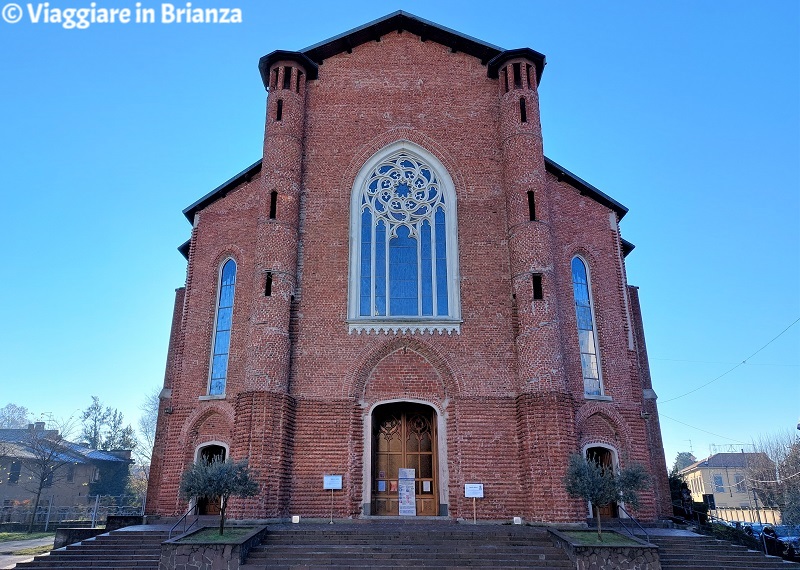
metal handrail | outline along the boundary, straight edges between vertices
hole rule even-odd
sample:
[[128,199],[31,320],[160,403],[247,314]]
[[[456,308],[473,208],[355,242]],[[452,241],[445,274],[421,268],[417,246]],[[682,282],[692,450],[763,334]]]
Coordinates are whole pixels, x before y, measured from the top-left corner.
[[[618,504],[618,508],[631,520],[635,523],[644,534],[648,543],[650,543],[649,534],[639,522],[636,518],[631,515],[622,505]],[[618,520],[623,527],[632,536],[634,536],[634,532],[630,531],[620,517]]]
[[[725,523],[729,523],[734,522],[723,518],[713,515],[708,512],[703,513],[700,511],[696,511],[692,509],[691,513],[699,515],[701,514],[711,521],[721,521]],[[679,501],[672,501],[672,505],[679,507],[685,510],[683,503]],[[696,521],[686,521],[695,523],[699,526],[701,524],[698,516]]]
[[196,510],[196,505],[192,505],[187,511],[172,527],[169,532],[168,541],[171,537],[173,532],[178,526],[182,522],[184,522],[184,526],[183,530],[181,534],[184,534],[196,524],[199,519],[198,515],[193,522],[187,527],[185,525],[185,520],[192,512]]
[[[708,519],[712,522],[717,521],[721,521],[725,523],[733,522],[716,516],[707,512],[702,514]],[[761,544],[763,550],[766,555],[768,550],[763,532],[762,532],[757,539]],[[685,509],[684,505],[679,501],[672,501],[672,505],[680,507]],[[700,520],[699,522],[699,515],[696,521],[686,521],[695,523],[699,529],[701,525]],[[701,514],[697,511],[691,511],[695,514]],[[766,526],[770,523],[766,523],[765,526]]]

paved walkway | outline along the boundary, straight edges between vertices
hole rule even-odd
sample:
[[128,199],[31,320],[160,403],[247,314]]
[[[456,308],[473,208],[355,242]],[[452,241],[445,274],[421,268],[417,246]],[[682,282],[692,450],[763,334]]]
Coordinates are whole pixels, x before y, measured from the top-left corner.
[[16,564],[29,561],[35,557],[31,555],[21,556],[9,554],[18,550],[46,545],[53,545],[54,541],[54,537],[46,537],[44,538],[0,542],[0,570],[5,570],[14,568]]
[[[691,531],[682,529],[651,528],[646,529],[648,535],[652,536],[689,537],[698,537],[703,536]],[[638,536],[643,536],[642,531],[636,528],[635,534]]]

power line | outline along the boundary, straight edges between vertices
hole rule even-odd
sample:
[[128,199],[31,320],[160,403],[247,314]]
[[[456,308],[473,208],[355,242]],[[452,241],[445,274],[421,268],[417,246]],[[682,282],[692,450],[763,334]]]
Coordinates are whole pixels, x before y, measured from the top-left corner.
[[800,322],[800,318],[798,318],[772,339],[748,357],[725,372],[708,382],[690,391],[675,397],[662,401],[661,404],[667,403],[689,395],[715,382],[742,366],[746,364],[747,360],[751,359],[790,329],[791,327]]
[[696,430],[712,435],[726,439],[735,443],[747,445],[746,443],[715,433],[696,427],[666,415],[662,413],[658,413],[660,417],[666,418]]
[[[729,362],[682,359],[662,358],[650,357],[650,360],[674,362],[698,363],[703,364],[720,364],[729,365],[735,363]],[[786,367],[800,367],[800,364],[780,363],[744,363],[749,366],[763,366]]]

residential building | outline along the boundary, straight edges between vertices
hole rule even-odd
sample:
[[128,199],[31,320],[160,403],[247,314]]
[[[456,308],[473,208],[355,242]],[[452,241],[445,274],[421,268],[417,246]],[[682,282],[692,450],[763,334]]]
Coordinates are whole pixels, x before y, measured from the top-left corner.
[[780,523],[780,511],[772,506],[760,504],[757,495],[753,493],[748,466],[771,461],[762,453],[743,453],[717,453],[696,462],[679,471],[678,475],[686,482],[692,494],[693,500],[699,502],[707,501],[704,497],[712,494],[715,508],[710,510],[711,514],[728,521],[774,523]]
[[44,477],[41,501],[58,506],[70,506],[85,505],[90,494],[95,494],[100,490],[105,494],[120,494],[124,492],[131,461],[131,450],[101,451],[63,439],[57,430],[47,430],[44,422],[37,422],[21,429],[0,429],[0,505],[7,508],[22,505],[32,505],[39,485],[40,478]]

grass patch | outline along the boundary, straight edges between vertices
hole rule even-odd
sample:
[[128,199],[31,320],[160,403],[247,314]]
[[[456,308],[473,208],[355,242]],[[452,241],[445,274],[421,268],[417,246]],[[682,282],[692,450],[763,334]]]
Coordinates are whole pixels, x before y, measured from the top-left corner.
[[219,528],[205,528],[187,537],[180,539],[181,543],[203,544],[226,543],[239,540],[252,532],[255,528],[235,527],[227,527],[223,535],[219,535]]
[[598,536],[596,531],[559,531],[563,534],[567,536],[574,542],[583,546],[640,546],[640,543],[628,537],[616,533],[605,531],[602,536],[602,541],[598,540]]
[[12,552],[13,555],[30,556],[34,556],[49,553],[52,549],[54,545],[42,545],[42,546],[27,548],[18,550]]
[[43,533],[45,532],[31,533],[30,534],[23,532],[0,532],[0,543],[3,542],[33,539],[49,537],[55,537],[55,533],[49,533],[51,532]]

